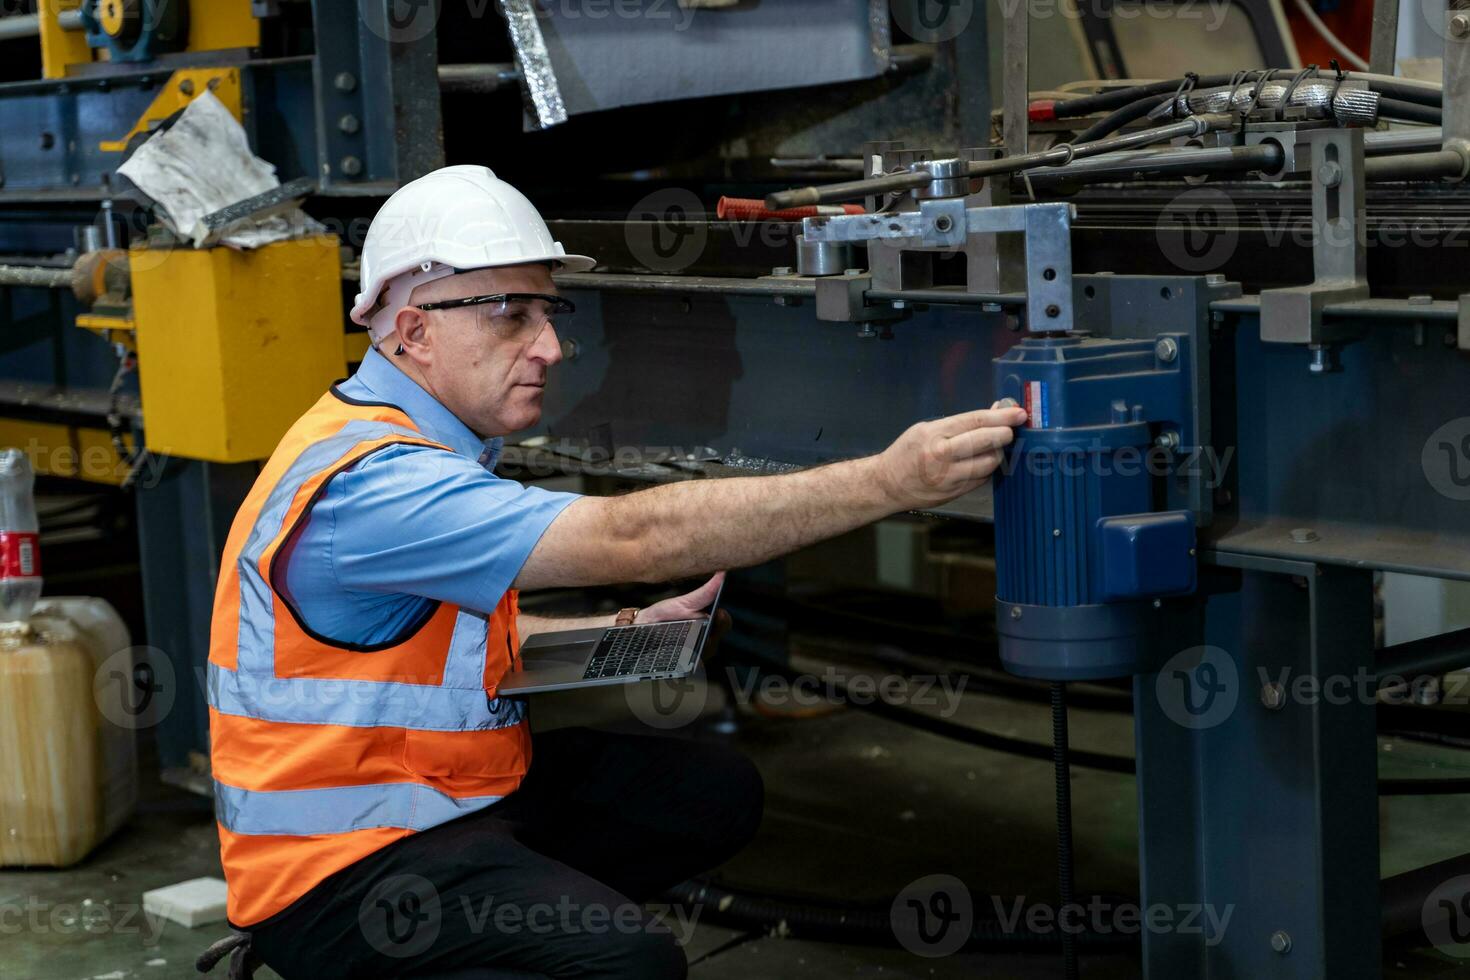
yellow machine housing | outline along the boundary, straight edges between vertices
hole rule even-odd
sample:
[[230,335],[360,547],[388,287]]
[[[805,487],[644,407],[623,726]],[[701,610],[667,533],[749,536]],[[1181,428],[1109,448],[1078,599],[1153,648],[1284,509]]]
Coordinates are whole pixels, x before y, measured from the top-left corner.
[[339,241],[333,236],[320,236],[272,244],[258,250],[238,251],[229,248],[157,250],[135,247],[130,256],[141,396],[144,407],[146,447],[152,452],[216,462],[240,462],[267,458],[289,426],[345,373]]
[[[250,0],[169,0],[188,3],[188,40],[184,51],[195,52],[257,47],[260,43],[260,23],[253,15]],[[65,29],[57,18],[62,11],[74,11],[82,6],[82,0],[39,0],[40,34],[44,78],[62,78],[68,76],[67,66],[105,60],[105,53],[92,50],[81,31]],[[101,9],[102,20],[105,28],[123,5],[110,5]]]

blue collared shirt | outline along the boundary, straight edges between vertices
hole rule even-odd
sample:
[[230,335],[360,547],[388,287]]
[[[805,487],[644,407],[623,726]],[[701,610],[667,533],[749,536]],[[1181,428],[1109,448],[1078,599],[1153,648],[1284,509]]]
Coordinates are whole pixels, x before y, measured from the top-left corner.
[[382,448],[331,479],[288,555],[283,587],[312,631],[334,640],[363,645],[385,642],[399,635],[437,600],[489,613],[498,603],[547,527],[578,495],[525,486],[492,474],[502,440],[483,441],[454,414],[374,349],[369,350],[356,374],[338,387],[341,393],[352,399],[393,404],[405,412],[424,435],[454,450],[399,445]]

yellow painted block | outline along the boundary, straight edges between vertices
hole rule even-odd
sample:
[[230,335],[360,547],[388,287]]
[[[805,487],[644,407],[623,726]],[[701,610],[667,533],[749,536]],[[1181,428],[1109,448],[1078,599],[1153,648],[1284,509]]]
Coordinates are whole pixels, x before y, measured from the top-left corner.
[[[251,12],[251,0],[187,0],[190,4],[187,51],[195,52],[258,47],[260,43],[260,23]],[[59,26],[57,15],[60,11],[80,9],[83,0],[39,0],[43,78],[66,78],[67,66],[91,63],[105,53],[93,51],[88,45],[83,31],[66,31]]]
[[68,65],[92,63],[93,53],[81,31],[67,31],[60,26],[58,18],[59,12],[79,9],[83,0],[39,0],[38,9],[40,17],[40,38],[44,78],[61,78],[66,76]]
[[345,373],[339,242],[334,236],[324,236],[278,243],[245,253],[226,248],[158,252],[139,247],[130,256],[141,391],[147,448],[153,452],[217,462],[239,462],[267,458],[290,425]]
[[[127,473],[127,467],[119,458],[107,430],[6,418],[0,418],[0,446],[17,448],[25,451],[36,474],[87,480],[91,482],[120,485]],[[131,445],[125,435],[125,445]]]
[[251,13],[251,0],[192,0],[189,12],[190,17],[188,43],[188,51],[203,51],[260,46],[260,23]]

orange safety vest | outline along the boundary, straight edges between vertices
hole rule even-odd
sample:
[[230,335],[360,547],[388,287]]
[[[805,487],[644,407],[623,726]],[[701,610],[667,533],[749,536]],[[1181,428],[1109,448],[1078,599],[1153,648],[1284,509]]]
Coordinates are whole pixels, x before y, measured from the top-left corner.
[[352,402],[333,389],[288,430],[237,514],[225,547],[213,613],[207,682],[216,813],[228,892],[227,917],[236,927],[249,927],[281,911],[327,877],[394,841],[490,805],[516,789],[530,765],[530,737],[523,700],[494,697],[495,687],[518,652],[516,592],[508,591],[490,614],[438,602],[403,637],[373,647],[337,642],[312,632],[282,593],[279,562],[332,477],[385,445],[412,444],[453,451],[422,435],[406,414],[395,406]]

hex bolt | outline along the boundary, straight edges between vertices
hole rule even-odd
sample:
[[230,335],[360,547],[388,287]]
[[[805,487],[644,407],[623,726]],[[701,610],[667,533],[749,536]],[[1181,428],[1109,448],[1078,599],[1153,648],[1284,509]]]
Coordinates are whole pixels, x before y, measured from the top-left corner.
[[1009,614],[1011,619],[1018,620],[1023,616],[1022,609],[1018,606],[1012,606]]
[[1319,536],[1313,529],[1303,527],[1290,530],[1290,536],[1293,542],[1298,543],[1311,543],[1320,540]]
[[192,79],[185,79],[180,82],[179,87],[180,92],[186,96],[192,96],[195,91],[195,85]]
[[844,270],[843,274],[847,276],[859,276],[864,274],[865,270],[858,268],[848,268]]
[[338,127],[340,131],[346,134],[356,134],[360,128],[359,118],[352,114],[344,114],[338,121]]
[[895,310],[903,310],[907,308],[907,301],[900,299],[892,300],[892,308]]
[[1179,349],[1177,341],[1171,337],[1161,337],[1156,341],[1155,352],[1157,359],[1165,363],[1171,363],[1176,359]]
[[1309,372],[1315,374],[1323,374],[1330,373],[1332,366],[1331,350],[1325,345],[1312,343],[1309,347]]
[[355,76],[348,72],[341,72],[335,76],[334,85],[337,90],[345,93],[354,91],[357,86],[357,80]]
[[1283,708],[1285,704],[1285,691],[1280,684],[1273,682],[1263,684],[1260,695],[1263,706],[1269,710],[1275,711]]
[[1325,163],[1318,169],[1317,174],[1318,181],[1325,187],[1330,188],[1338,187],[1342,181],[1343,174],[1341,165],[1333,160]]
[[1279,954],[1285,954],[1289,953],[1292,947],[1292,941],[1289,933],[1283,930],[1278,930],[1272,934],[1270,940],[1271,948]]
[[792,275],[793,271],[792,267],[782,266],[778,267],[773,267],[771,274],[774,276],[788,276]]
[[1458,14],[1451,19],[1449,27],[1451,35],[1457,39],[1462,39],[1470,34],[1470,18],[1463,14]]
[[1181,443],[1181,439],[1179,433],[1175,430],[1166,430],[1158,435],[1154,441],[1154,447],[1172,452],[1178,449]]
[[341,172],[350,177],[361,175],[363,168],[361,160],[355,156],[347,156],[342,159],[340,166]]
[[784,295],[777,295],[773,297],[774,305],[785,307],[791,305],[791,298]]

